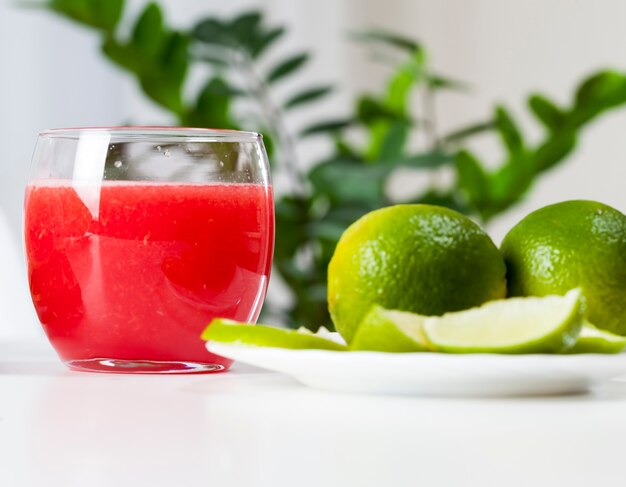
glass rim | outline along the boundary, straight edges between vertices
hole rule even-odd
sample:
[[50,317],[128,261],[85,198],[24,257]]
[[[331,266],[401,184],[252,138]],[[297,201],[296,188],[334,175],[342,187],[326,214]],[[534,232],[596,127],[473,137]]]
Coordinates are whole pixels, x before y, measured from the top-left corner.
[[234,130],[229,129],[202,128],[167,126],[92,126],[88,127],[58,128],[41,130],[37,135],[42,138],[55,138],[78,139],[84,134],[107,134],[114,138],[131,141],[139,141],[147,139],[163,141],[170,140],[200,142],[254,142],[262,140],[262,134],[255,132]]

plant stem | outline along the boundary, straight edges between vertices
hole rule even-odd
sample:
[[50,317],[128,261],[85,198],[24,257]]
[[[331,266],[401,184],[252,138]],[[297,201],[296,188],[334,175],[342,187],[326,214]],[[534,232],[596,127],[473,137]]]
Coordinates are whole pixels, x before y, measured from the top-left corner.
[[441,149],[441,142],[438,135],[437,121],[437,117],[434,92],[429,86],[424,86],[422,101],[424,112],[424,119],[426,120],[425,129],[426,140],[429,150],[434,150]]
[[[437,117],[434,90],[428,84],[428,77],[426,77],[426,82],[422,94],[422,101],[425,121],[424,128],[428,150],[434,151],[442,149],[442,144],[438,134],[437,121]],[[437,170],[429,171],[430,186],[434,188],[440,188],[441,184],[441,175]]]
[[233,51],[231,55],[232,62],[244,73],[246,79],[250,83],[249,90],[256,98],[267,121],[272,131],[277,137],[282,163],[291,181],[293,193],[302,194],[306,186],[306,178],[299,168],[298,159],[295,141],[291,134],[287,129],[282,112],[273,102],[266,83],[256,72],[252,58],[244,51]]

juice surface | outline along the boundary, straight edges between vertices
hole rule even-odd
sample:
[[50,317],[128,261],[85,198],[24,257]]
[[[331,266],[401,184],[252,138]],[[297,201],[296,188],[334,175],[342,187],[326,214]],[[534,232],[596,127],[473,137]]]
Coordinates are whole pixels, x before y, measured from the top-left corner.
[[39,318],[51,342],[64,361],[98,358],[194,361],[230,366],[230,361],[208,354],[199,334],[213,317],[224,317],[242,321],[256,321],[268,283],[273,245],[274,225],[271,189],[251,184],[176,184],[105,181],[102,185],[56,181],[35,181],[26,189],[25,210],[25,237],[31,294]]

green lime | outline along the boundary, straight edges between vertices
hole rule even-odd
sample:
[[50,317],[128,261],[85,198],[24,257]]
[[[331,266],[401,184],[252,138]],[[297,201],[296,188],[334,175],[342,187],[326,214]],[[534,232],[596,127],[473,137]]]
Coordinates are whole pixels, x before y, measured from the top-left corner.
[[574,346],[565,352],[570,354],[589,353],[598,353],[609,354],[622,352],[626,346],[626,337],[616,335],[606,331],[600,330],[588,322],[584,322],[579,336]]
[[422,331],[422,325],[425,317],[412,313],[385,309],[378,305],[374,305],[359,324],[349,348],[353,350],[391,352],[418,352],[428,350]]
[[388,309],[413,312],[424,315],[438,315],[479,305],[486,301],[504,297],[506,292],[505,267],[500,253],[489,237],[479,226],[463,215],[447,208],[421,205],[396,205],[368,213],[350,226],[341,237],[328,268],[328,294],[329,310],[335,326],[349,344],[352,340],[358,325],[374,303]]
[[567,201],[541,208],[528,215],[512,228],[504,239],[501,247],[507,267],[508,292],[510,296],[541,296],[551,294],[562,294],[569,289],[580,287],[586,300],[588,319],[598,327],[622,335],[626,335],[626,216],[615,209],[601,203],[590,201]]
[[553,296],[503,299],[486,303],[480,307],[426,319],[423,328],[425,337],[434,350],[451,353],[507,353],[512,354],[561,352],[573,346],[582,326],[583,320],[583,308],[580,289],[570,290],[565,296]]
[[214,319],[202,333],[203,340],[242,345],[270,347],[293,349],[318,349],[342,351],[347,350],[346,346],[313,334],[307,330],[289,330],[263,325],[256,326],[224,319]]

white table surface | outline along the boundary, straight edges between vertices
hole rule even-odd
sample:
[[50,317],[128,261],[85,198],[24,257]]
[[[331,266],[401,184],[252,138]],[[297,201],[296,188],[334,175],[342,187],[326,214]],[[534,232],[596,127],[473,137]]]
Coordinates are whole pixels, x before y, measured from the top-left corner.
[[211,375],[147,376],[91,374],[67,371],[43,340],[36,342],[0,342],[0,486],[90,487],[159,486],[458,486],[559,486],[624,485],[626,479],[624,448],[626,441],[626,382],[615,381],[599,386],[591,394],[559,397],[504,399],[448,399],[369,396],[323,392],[307,389],[287,377],[240,364],[227,373]]

